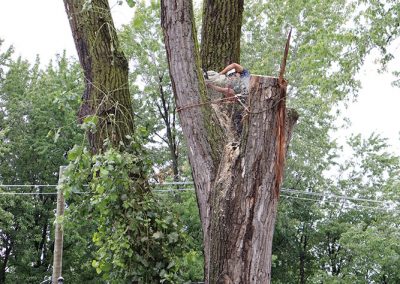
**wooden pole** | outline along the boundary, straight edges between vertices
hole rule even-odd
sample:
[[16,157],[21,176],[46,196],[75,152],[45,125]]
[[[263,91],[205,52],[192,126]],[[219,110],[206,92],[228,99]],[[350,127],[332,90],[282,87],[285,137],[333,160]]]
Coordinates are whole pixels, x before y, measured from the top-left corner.
[[63,229],[62,218],[64,214],[64,200],[63,191],[61,187],[62,177],[66,166],[60,166],[59,173],[59,178],[57,190],[57,209],[56,213],[55,232],[54,254],[53,257],[53,265],[52,284],[58,284],[58,278],[61,277],[62,269],[62,265],[63,243]]

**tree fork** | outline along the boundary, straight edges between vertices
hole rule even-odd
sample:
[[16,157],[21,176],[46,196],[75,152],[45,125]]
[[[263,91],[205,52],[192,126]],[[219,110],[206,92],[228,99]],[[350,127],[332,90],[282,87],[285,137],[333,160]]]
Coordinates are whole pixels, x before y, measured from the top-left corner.
[[[243,123],[243,130],[239,139],[229,116],[229,107],[211,104],[204,85],[197,46],[191,1],[180,0],[176,1],[163,0],[161,4],[162,25],[172,84],[183,130],[189,150],[189,160],[192,167],[204,237],[205,273],[205,283],[269,283],[271,275],[272,242],[280,188],[282,180],[277,167],[283,167],[284,156],[293,128],[298,116],[294,110],[287,111],[285,104],[280,104],[285,88],[276,77],[252,76],[250,80],[250,93],[247,103],[249,110]],[[278,145],[285,147],[283,155],[278,150]],[[278,138],[283,135],[286,142],[282,145]],[[283,158],[278,164],[279,157]]]

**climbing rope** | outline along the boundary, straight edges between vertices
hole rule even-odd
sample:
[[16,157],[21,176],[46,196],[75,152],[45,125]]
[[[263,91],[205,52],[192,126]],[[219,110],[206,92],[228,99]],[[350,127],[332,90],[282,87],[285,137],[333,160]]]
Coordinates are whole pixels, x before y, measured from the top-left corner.
[[[202,103],[190,104],[182,107],[178,107],[177,110],[179,112],[183,110],[189,109],[192,108],[211,104],[228,103],[236,103],[236,102],[242,105],[247,114],[259,114],[270,110],[274,108],[280,101],[284,99],[285,98],[281,98],[276,102],[275,102],[273,106],[270,107],[260,111],[254,112],[250,110],[248,106],[241,101],[240,98],[246,98],[247,96],[248,95],[237,94],[232,97],[224,98],[208,101]],[[233,101],[233,98],[237,100]]]

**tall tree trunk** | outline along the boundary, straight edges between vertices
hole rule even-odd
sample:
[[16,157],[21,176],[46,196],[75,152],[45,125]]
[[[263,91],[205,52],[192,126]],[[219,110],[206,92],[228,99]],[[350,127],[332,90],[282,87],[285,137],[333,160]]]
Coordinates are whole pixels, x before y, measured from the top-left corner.
[[46,245],[48,238],[48,219],[46,218],[43,223],[42,228],[41,238],[37,248],[37,256],[36,265],[35,263],[34,267],[40,267],[43,263],[44,260],[45,262],[46,249]]
[[3,240],[3,244],[4,243],[6,247],[4,251],[1,253],[3,254],[2,257],[3,258],[2,265],[0,268],[0,284],[5,284],[6,282],[6,273],[8,261],[13,247],[13,242],[7,235],[3,235],[5,236],[2,236]]
[[179,160],[178,153],[176,139],[176,134],[172,132],[175,130],[171,128],[171,125],[167,125],[167,136],[169,149],[172,162],[173,180],[178,183],[180,174],[179,173],[179,169],[178,158]]
[[240,43],[243,8],[243,0],[205,0],[203,3],[203,14],[201,50],[202,66],[208,70],[220,70],[232,62],[240,63]]
[[[244,113],[243,129],[240,134],[236,132],[233,120],[230,115],[233,107],[220,104],[211,104],[205,86],[201,71],[200,57],[197,48],[196,38],[191,1],[183,0],[174,1],[164,0],[161,4],[161,17],[171,78],[183,132],[187,142],[204,235],[205,277],[207,283],[269,283],[271,275],[272,238],[275,223],[283,163],[279,154],[283,147],[285,151],[298,115],[295,111],[288,111],[286,116],[281,116],[282,108],[286,112],[285,104],[278,103],[285,99],[285,88],[278,83],[278,79],[272,77],[252,76],[250,82],[250,93],[247,103],[249,111]],[[279,139],[283,135],[285,139]]]
[[84,121],[86,117],[96,116],[98,120],[96,130],[89,133],[89,142],[94,153],[103,148],[104,139],[108,139],[114,146],[118,146],[120,142],[127,142],[126,135],[131,135],[133,131],[132,105],[128,85],[128,63],[120,48],[109,5],[107,0],[64,0],[65,6],[80,62],[84,72],[86,86],[81,107],[79,113],[79,118]]
[[178,163],[179,161],[177,139],[176,122],[176,118],[175,107],[171,106],[171,102],[167,96],[162,85],[162,77],[159,77],[159,93],[161,101],[161,104],[156,103],[158,111],[164,122],[166,129],[167,140],[162,139],[167,143],[170,153],[172,165],[173,177],[173,181],[179,181],[179,167]]
[[307,247],[308,243],[308,239],[307,235],[305,231],[305,224],[303,224],[303,228],[301,234],[300,243],[299,262],[299,268],[300,280],[300,284],[305,284],[306,282],[306,274],[305,270],[306,260]]

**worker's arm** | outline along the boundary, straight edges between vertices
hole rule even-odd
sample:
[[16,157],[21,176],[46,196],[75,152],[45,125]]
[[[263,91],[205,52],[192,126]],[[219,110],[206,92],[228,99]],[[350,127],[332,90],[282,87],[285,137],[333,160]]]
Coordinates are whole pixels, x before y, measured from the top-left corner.
[[221,87],[214,85],[210,83],[206,83],[207,87],[211,88],[218,92],[222,93],[227,98],[232,98],[233,101],[234,99],[235,94],[233,90],[233,89],[226,87]]
[[218,73],[221,74],[225,74],[230,71],[230,70],[235,69],[236,72],[240,73],[245,69],[242,66],[236,63],[231,63],[233,64],[230,64],[224,68],[221,72]]

